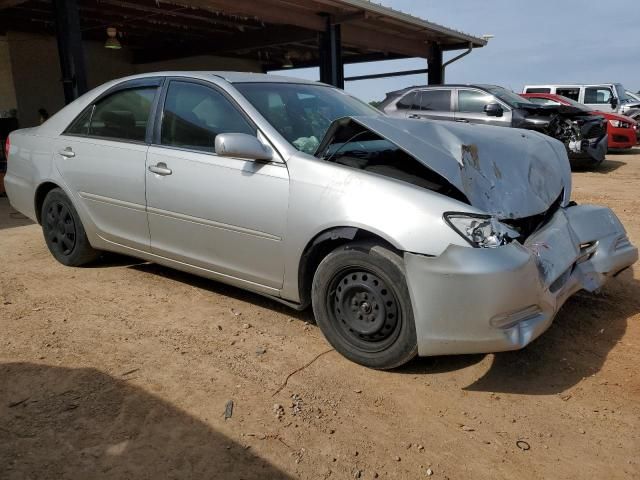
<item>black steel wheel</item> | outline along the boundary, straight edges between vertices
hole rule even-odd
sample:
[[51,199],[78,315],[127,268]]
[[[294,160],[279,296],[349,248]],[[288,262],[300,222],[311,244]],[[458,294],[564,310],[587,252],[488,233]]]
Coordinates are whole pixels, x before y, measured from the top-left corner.
[[329,342],[346,357],[365,366],[380,369],[394,368],[407,362],[417,354],[417,343],[413,316],[402,259],[397,253],[386,247],[369,243],[356,243],[343,246],[332,252],[321,262],[315,274],[312,289],[312,303],[317,322]]
[[393,291],[387,283],[368,269],[356,268],[349,268],[336,274],[330,284],[329,290],[327,310],[330,310],[339,327],[338,331],[348,340],[363,350],[371,352],[382,351],[396,340],[401,324],[401,311],[398,307],[398,302]]
[[76,229],[73,217],[65,204],[59,201],[53,201],[48,204],[48,208],[44,219],[48,243],[55,250],[58,255],[69,256],[75,247],[76,241]]
[[60,188],[54,188],[46,196],[42,206],[41,215],[41,222],[44,236],[48,247],[53,256],[61,263],[68,266],[79,266],[90,262],[96,259],[100,253],[91,247],[80,219],[72,203]]

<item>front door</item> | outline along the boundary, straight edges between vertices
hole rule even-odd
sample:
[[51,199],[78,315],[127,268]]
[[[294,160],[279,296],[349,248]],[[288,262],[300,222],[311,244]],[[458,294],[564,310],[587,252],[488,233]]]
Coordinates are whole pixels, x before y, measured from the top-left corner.
[[[472,89],[459,89],[457,96],[457,108],[455,114],[455,120],[459,122],[484,124],[485,125],[511,126],[512,115],[510,109],[497,100],[494,96],[484,91]],[[503,107],[503,113],[501,117],[489,116],[484,110],[485,105],[497,103]]]
[[606,86],[596,87],[585,87],[584,92],[584,104],[593,108],[596,110],[607,112],[614,112],[615,110],[612,105],[614,95],[611,87]]
[[150,245],[146,211],[145,188],[145,171],[148,146],[146,140],[149,121],[159,81],[150,79],[151,85],[120,89],[99,99],[87,108],[54,143],[55,165],[71,190],[75,202],[87,213],[97,229],[97,234],[106,240],[135,249],[149,251]]
[[229,280],[237,279],[257,285],[279,288],[283,281],[283,243],[288,203],[289,181],[286,164],[277,162],[264,163],[246,159],[216,156],[214,147],[216,135],[222,133],[241,133],[260,135],[236,104],[224,93],[211,85],[181,80],[171,80],[166,91],[160,128],[154,145],[149,148],[147,159],[147,204],[152,253],[212,271]]

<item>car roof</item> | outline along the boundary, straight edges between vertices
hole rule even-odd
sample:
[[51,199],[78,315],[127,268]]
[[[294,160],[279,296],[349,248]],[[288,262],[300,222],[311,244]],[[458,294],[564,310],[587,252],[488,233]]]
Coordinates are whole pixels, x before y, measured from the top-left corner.
[[126,77],[115,80],[116,84],[128,80],[149,78],[161,76],[166,77],[180,77],[205,79],[208,77],[218,77],[230,83],[292,83],[303,84],[326,85],[315,81],[292,77],[249,72],[223,71],[155,71]]
[[612,82],[605,82],[601,83],[590,83],[586,84],[568,83],[541,84],[527,84],[524,88],[548,87],[582,87],[603,86],[607,86],[618,85],[618,83]]
[[386,96],[387,95],[399,95],[410,91],[416,89],[430,89],[453,88],[476,88],[485,90],[489,88],[504,88],[497,85],[485,84],[442,84],[440,85],[418,85],[404,88],[399,90],[387,92]]

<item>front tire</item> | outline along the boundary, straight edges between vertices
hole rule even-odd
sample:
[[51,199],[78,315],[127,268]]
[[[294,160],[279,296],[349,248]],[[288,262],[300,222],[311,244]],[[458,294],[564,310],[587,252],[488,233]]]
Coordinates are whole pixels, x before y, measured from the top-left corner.
[[41,217],[42,229],[47,246],[56,260],[67,266],[80,266],[88,263],[98,258],[99,252],[92,248],[89,242],[79,216],[71,201],[60,188],[54,188],[46,196],[42,206]]
[[417,355],[417,341],[413,313],[402,258],[392,250],[376,244],[357,242],[342,246],[330,253],[319,265],[314,276],[312,287],[312,304],[317,323],[330,344],[340,353],[354,362],[374,369],[391,369],[406,363]]

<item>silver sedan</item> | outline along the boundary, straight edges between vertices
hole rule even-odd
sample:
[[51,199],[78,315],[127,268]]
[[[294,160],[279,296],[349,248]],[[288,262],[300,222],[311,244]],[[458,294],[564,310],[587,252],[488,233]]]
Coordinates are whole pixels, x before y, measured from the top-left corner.
[[503,351],[522,348],[545,331],[564,301],[579,289],[596,290],[609,278],[632,265],[639,256],[618,219],[609,208],[572,203],[570,167],[563,144],[536,132],[487,126],[389,118],[343,92],[326,85],[281,77],[227,72],[165,72],[124,78],[100,86],[66,107],[41,126],[12,133],[7,143],[8,167],[5,184],[12,206],[42,225],[45,241],[55,259],[68,266],[80,266],[95,260],[101,251],[119,252],[248,289],[302,310],[311,304],[318,323],[329,342],[348,359],[373,368],[385,369],[400,366],[415,356]]

